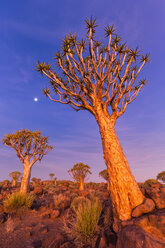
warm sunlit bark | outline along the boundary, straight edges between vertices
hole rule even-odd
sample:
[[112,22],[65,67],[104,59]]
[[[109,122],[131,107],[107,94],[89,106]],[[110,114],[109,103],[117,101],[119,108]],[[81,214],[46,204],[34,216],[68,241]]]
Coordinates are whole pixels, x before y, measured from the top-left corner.
[[78,189],[83,190],[84,190],[84,178],[81,177],[80,180],[80,188]]
[[107,117],[100,112],[96,117],[97,122],[99,126],[102,142],[104,158],[107,168],[109,174],[110,182],[110,192],[113,208],[114,217],[122,221],[127,220],[131,218],[132,209],[139,205],[144,201],[144,197],[139,188],[134,177],[131,172],[128,163],[116,134],[114,127],[115,122],[111,119]]
[[108,178],[107,183],[107,190],[109,193],[110,189],[110,183]]
[[21,182],[20,193],[27,193],[29,185],[30,178],[31,174],[31,168],[29,164],[28,163],[24,163],[24,170],[22,180]]

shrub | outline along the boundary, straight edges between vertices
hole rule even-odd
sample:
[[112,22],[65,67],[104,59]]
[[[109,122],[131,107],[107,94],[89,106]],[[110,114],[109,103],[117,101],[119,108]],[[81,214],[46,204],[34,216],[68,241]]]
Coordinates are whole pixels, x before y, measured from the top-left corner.
[[54,203],[55,207],[60,207],[62,202],[67,201],[65,200],[70,201],[70,198],[69,197],[65,195],[60,193],[59,195],[55,195],[54,198]]
[[145,188],[148,187],[152,186],[152,184],[157,184],[157,183],[161,184],[157,181],[159,180],[153,179],[149,179],[144,182],[144,186]]
[[19,192],[15,192],[17,193],[14,193],[8,196],[6,200],[5,198],[3,205],[4,203],[4,208],[8,211],[16,211],[20,209],[27,209],[31,207],[34,200],[34,195],[26,193],[27,194],[23,194]]
[[76,197],[75,197],[72,202],[71,204],[71,208],[76,212],[80,204],[83,205],[81,204],[86,204],[86,203],[91,201],[87,198],[80,196]]
[[[99,218],[102,210],[102,206],[98,199],[97,198],[90,200],[86,198],[86,200],[81,198],[74,199],[72,203],[72,208],[74,209],[76,216],[76,221],[71,223],[70,224],[70,231],[72,235],[75,238],[85,244],[88,242],[86,241],[91,241],[95,236],[95,235],[97,232]],[[79,203],[78,201],[79,199]]]

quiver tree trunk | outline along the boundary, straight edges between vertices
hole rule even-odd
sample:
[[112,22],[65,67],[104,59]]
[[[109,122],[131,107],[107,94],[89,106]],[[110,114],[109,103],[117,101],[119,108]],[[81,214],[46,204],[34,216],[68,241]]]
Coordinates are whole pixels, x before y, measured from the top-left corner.
[[127,220],[131,218],[132,209],[139,205],[144,201],[144,197],[140,190],[136,181],[130,170],[128,162],[124,154],[114,128],[114,122],[109,118],[102,115],[98,115],[96,119],[99,126],[102,141],[103,151],[105,163],[107,165],[107,169],[109,174],[110,182],[110,193],[113,209],[114,219],[121,221]]
[[12,187],[15,187],[17,182],[18,181],[13,179],[12,182]]
[[21,182],[20,194],[21,193],[27,193],[29,187],[29,183],[31,174],[31,167],[29,166],[30,165],[25,163],[24,165],[24,169],[23,176]]
[[80,177],[80,185],[79,189],[82,190],[84,190],[84,178],[82,177]]

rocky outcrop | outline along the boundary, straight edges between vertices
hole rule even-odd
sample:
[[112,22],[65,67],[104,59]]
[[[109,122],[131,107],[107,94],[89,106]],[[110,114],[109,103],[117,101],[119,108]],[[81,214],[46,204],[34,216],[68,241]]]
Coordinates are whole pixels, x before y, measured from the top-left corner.
[[159,209],[165,208],[165,185],[157,184],[153,185],[151,186],[153,187],[149,187],[145,189],[145,193],[146,197],[148,197],[152,199],[155,203],[156,208]]
[[125,227],[118,233],[118,238],[116,248],[165,248],[165,242],[164,242],[160,240],[156,240],[152,235],[147,232],[142,228],[136,225],[129,225]]

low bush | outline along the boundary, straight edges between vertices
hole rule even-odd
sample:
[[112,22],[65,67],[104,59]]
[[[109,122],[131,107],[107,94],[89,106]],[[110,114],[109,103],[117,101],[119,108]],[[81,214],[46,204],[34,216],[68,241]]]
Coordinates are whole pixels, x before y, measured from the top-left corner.
[[62,202],[66,201],[70,201],[70,198],[69,197],[65,195],[60,193],[59,195],[55,195],[54,198],[54,203],[55,207],[60,207]]
[[144,186],[145,188],[148,187],[152,186],[152,184],[158,184],[156,183],[161,184],[157,181],[159,180],[153,179],[149,179],[144,182]]
[[31,207],[34,200],[34,195],[30,194],[23,194],[19,192],[15,192],[17,193],[14,193],[8,196],[7,199],[5,199],[3,203],[4,207],[5,210],[8,211],[16,211],[20,209],[25,209],[25,210]]

